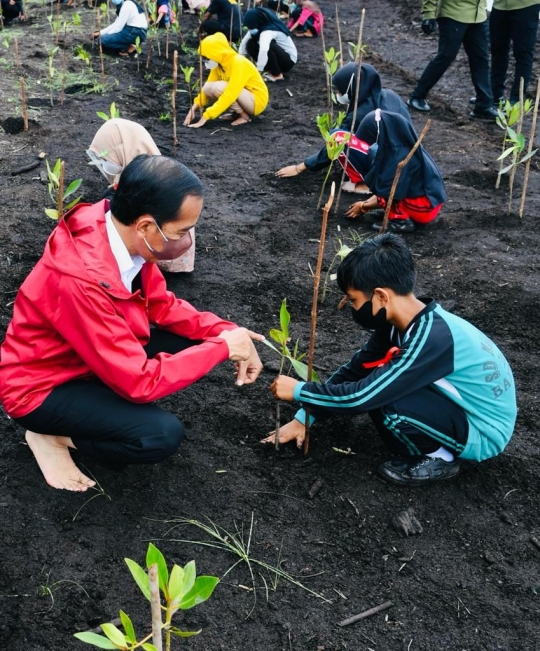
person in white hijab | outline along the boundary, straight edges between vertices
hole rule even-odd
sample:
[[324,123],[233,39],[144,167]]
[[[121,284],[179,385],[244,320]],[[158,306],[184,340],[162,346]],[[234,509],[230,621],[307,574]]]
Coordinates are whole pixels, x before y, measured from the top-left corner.
[[[86,152],[90,160],[90,164],[98,168],[109,184],[113,192],[116,187],[123,169],[139,154],[160,155],[161,153],[147,130],[141,125],[135,122],[120,118],[107,120],[96,133],[92,142]],[[195,250],[195,230],[193,227],[186,236],[186,251],[179,257],[171,261],[161,261],[157,264],[163,271],[172,272],[190,272],[194,270]]]

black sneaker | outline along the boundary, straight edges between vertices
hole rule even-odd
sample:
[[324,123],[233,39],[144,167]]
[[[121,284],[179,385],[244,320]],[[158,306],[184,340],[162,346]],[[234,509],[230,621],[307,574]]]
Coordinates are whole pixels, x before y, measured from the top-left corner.
[[[387,232],[396,233],[410,233],[415,231],[415,227],[414,222],[410,219],[393,219],[387,221]],[[380,231],[382,226],[382,222],[377,222],[372,224],[371,228],[375,231]]]
[[479,111],[475,110],[470,113],[470,118],[489,120],[496,120],[498,116],[498,111],[493,107],[483,110]]
[[458,460],[447,462],[442,459],[424,456],[420,457],[415,457],[405,463],[401,462],[389,461],[380,465],[378,469],[378,473],[384,480],[397,485],[415,487],[429,484],[440,481],[454,479],[459,475],[460,469],[460,464]]
[[422,112],[428,112],[432,110],[429,104],[426,99],[412,97],[407,101],[407,105],[417,111]]

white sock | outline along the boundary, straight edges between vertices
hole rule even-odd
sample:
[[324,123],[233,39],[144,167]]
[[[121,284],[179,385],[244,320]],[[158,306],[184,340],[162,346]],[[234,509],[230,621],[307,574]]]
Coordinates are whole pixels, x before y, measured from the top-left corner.
[[440,458],[446,462],[450,462],[454,461],[454,454],[445,448],[441,446],[438,450],[432,453],[427,453],[426,456],[433,458]]

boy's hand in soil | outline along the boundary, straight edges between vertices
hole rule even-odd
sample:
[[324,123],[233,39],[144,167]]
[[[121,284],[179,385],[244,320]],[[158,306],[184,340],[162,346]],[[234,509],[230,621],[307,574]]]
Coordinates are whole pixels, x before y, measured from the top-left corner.
[[[246,361],[236,363],[236,385],[241,386],[244,384],[249,384],[254,383],[262,371],[263,366],[252,340],[251,343],[251,352],[250,356]],[[256,336],[259,341],[265,338],[261,335],[256,335],[250,331],[248,331],[253,338]]]
[[275,174],[276,176],[281,178],[292,177],[296,176],[306,170],[306,167],[304,163],[297,164],[299,165],[294,165],[286,166],[278,170]]
[[288,376],[279,375],[270,386],[271,391],[276,398],[287,401],[294,401],[294,388],[299,381]]
[[197,112],[201,108],[196,104],[194,104],[190,109],[183,123],[184,126],[189,126],[195,117]]
[[252,343],[252,339],[261,341],[265,338],[262,334],[255,333],[245,328],[238,327],[232,330],[224,330],[217,336],[226,340],[229,350],[229,360],[236,362],[247,362],[251,361],[253,357],[253,352],[258,357]]
[[[302,448],[305,437],[305,426],[294,418],[293,420],[280,428],[279,433],[279,443],[282,444],[295,440],[298,448]],[[275,430],[269,434],[269,436],[261,440],[261,443],[275,443]]]

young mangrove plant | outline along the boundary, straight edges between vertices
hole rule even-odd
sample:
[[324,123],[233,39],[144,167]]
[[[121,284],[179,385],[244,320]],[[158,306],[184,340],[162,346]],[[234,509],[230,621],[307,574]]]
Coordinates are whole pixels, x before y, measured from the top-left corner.
[[109,121],[111,119],[120,118],[120,111],[116,107],[115,102],[112,102],[109,109],[109,114],[99,111],[95,114],[99,117],[105,121]]
[[68,184],[67,188],[64,191],[64,176],[65,172],[64,161],[58,158],[52,170],[51,168],[47,159],[46,162],[48,181],[48,191],[52,201],[56,204],[56,209],[48,208],[44,209],[46,215],[52,219],[58,220],[69,210],[81,200],[81,195],[71,201],[66,205],[64,205],[67,198],[74,194],[78,189],[82,183],[82,179],[77,179]]
[[350,139],[350,134],[342,134],[338,137],[332,132],[339,128],[346,116],[346,112],[339,112],[335,121],[331,114],[327,113],[317,116],[316,121],[321,135],[325,141],[327,153],[330,163],[325,177],[323,183],[320,194],[317,208],[319,208],[323,197],[328,179],[335,161],[339,159]]
[[170,651],[172,636],[183,638],[198,635],[201,631],[188,631],[182,630],[172,624],[172,618],[180,610],[188,610],[209,599],[219,581],[215,576],[196,576],[196,561],[191,561],[183,567],[175,564],[169,572],[165,558],[158,548],[150,542],[146,556],[146,570],[134,561],[126,557],[125,561],[133,578],[144,596],[151,604],[151,631],[138,640],[132,620],[122,609],[119,614],[123,632],[112,623],[101,624],[103,635],[89,631],[74,634],[77,639],[102,649],[120,649],[126,651],[141,649],[145,651],[161,651],[163,647],[163,632],[165,636],[165,650]]
[[54,80],[56,72],[56,68],[54,66],[54,58],[57,53],[59,49],[59,46],[54,46],[48,50],[48,62],[47,66],[48,72],[48,81],[50,94],[50,98],[51,106],[53,106],[53,94]]
[[184,66],[180,65],[180,68],[184,76],[184,80],[186,84],[189,97],[190,107],[192,104],[192,88],[191,81],[192,75],[195,69],[193,66]]

